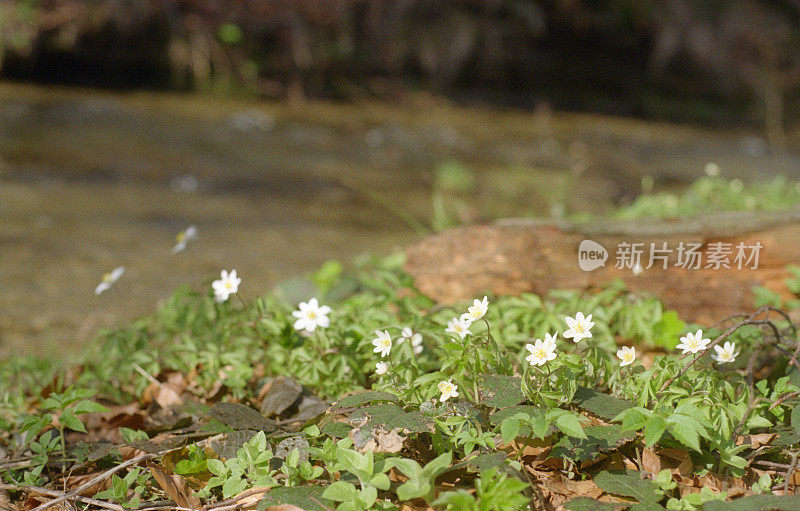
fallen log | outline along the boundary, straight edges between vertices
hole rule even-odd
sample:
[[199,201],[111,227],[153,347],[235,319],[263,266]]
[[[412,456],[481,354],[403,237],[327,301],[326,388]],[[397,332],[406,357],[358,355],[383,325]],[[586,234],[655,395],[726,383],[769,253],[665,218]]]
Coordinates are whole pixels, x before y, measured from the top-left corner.
[[406,269],[421,292],[443,303],[454,303],[487,293],[502,295],[530,292],[544,294],[553,289],[591,289],[616,278],[622,279],[631,290],[648,292],[659,296],[669,308],[675,309],[686,319],[706,325],[733,314],[753,310],[753,286],[761,285],[787,298],[791,297],[784,281],[791,274],[785,269],[788,264],[800,265],[800,210],[752,213],[737,212],[719,213],[691,219],[665,220],[605,221],[579,223],[525,219],[508,219],[489,224],[460,227],[424,238],[407,249]]

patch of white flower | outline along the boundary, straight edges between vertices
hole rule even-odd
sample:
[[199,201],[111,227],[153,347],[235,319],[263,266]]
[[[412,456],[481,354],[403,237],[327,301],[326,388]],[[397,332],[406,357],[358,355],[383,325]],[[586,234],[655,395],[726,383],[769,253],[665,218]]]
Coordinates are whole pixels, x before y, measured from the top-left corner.
[[449,380],[439,382],[438,388],[441,393],[440,402],[444,402],[451,398],[459,397],[458,389],[457,385],[450,380]]
[[449,322],[445,331],[451,333],[458,335],[462,340],[468,335],[472,334],[469,328],[472,323],[462,316],[454,318]]
[[564,318],[569,328],[563,334],[563,338],[571,338],[573,342],[577,343],[584,338],[592,338],[591,329],[595,323],[591,321],[592,317],[592,313],[585,317],[582,312],[578,312],[574,318],[568,316]]
[[125,267],[122,266],[115,268],[112,272],[104,274],[100,282],[95,289],[95,294],[98,295],[111,288],[112,285],[123,275],[125,271]]
[[735,343],[730,342],[726,341],[722,347],[718,346],[714,346],[715,354],[710,355],[718,364],[729,363],[735,361],[736,357],[738,356],[738,352],[736,352],[736,347]]
[[197,227],[191,224],[188,228],[180,232],[176,237],[176,243],[171,252],[175,254],[182,251],[186,248],[188,242],[195,240],[197,237]]
[[544,341],[538,338],[533,344],[526,344],[525,348],[531,353],[525,359],[532,365],[540,366],[557,357],[555,352],[556,348],[556,335],[552,335],[546,332]]
[[420,354],[423,350],[423,338],[420,333],[416,333],[409,327],[404,327],[401,332],[401,337],[397,340],[397,344],[399,345],[403,344],[406,340],[410,341],[412,348],[414,354]]
[[298,306],[298,310],[292,312],[292,315],[297,319],[294,324],[294,328],[299,331],[313,332],[317,327],[322,328],[326,328],[330,325],[330,321],[328,317],[332,310],[329,306],[320,306],[316,298],[312,298],[307,302],[301,302]]
[[392,339],[390,335],[387,330],[381,331],[377,331],[376,329],[375,333],[378,337],[372,341],[374,347],[373,352],[380,353],[380,357],[385,357],[389,355],[392,347]]
[[703,338],[703,334],[702,330],[699,330],[693,334],[691,332],[680,338],[681,343],[675,346],[677,349],[681,349],[683,354],[691,353],[695,354],[706,349],[711,340],[707,338]]
[[389,367],[387,363],[383,362],[376,362],[375,374],[380,375],[385,375],[388,371]]
[[461,319],[469,322],[470,324],[483,318],[488,310],[488,297],[484,295],[483,300],[475,299],[472,306],[468,307],[468,312],[461,315]]
[[215,296],[215,300],[220,303],[227,301],[230,295],[238,292],[238,287],[242,280],[237,276],[237,272],[234,268],[229,274],[226,270],[222,270],[220,274],[220,279],[212,282],[212,286]]
[[616,356],[621,360],[620,365],[621,367],[629,365],[636,359],[636,354],[635,347],[629,347],[625,346],[617,351]]

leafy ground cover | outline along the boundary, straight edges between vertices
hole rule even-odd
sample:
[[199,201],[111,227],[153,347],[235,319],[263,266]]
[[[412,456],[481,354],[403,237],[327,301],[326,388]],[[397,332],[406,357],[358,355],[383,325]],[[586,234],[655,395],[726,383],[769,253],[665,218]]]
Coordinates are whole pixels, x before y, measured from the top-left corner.
[[[246,299],[238,290],[241,280],[231,271],[206,290],[178,289],[156,313],[102,334],[77,365],[30,358],[11,358],[0,365],[1,509],[33,509],[298,509],[318,510],[403,509],[501,510],[524,509],[800,509],[800,498],[792,494],[800,482],[800,385],[797,301],[784,302],[761,291],[753,312],[711,325],[687,324],[655,297],[631,293],[616,281],[600,289],[493,298],[453,307],[436,304],[415,290],[398,257],[364,262],[348,275],[335,263],[325,264],[306,286]],[[796,269],[788,288],[800,294],[800,270]]]

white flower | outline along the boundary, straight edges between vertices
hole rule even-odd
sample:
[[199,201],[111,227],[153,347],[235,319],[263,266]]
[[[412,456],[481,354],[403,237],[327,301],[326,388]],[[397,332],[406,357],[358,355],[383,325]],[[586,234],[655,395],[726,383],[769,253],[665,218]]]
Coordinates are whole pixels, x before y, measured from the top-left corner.
[[616,356],[621,360],[620,367],[624,366],[629,365],[635,360],[636,354],[635,347],[629,347],[625,346],[617,351]]
[[526,357],[526,360],[530,362],[530,364],[540,366],[551,360],[555,359],[557,355],[555,354],[556,344],[555,340],[557,335],[552,335],[545,333],[545,340],[537,339],[534,344],[526,344],[525,348],[530,352],[530,355]]
[[380,353],[382,357],[388,356],[391,350],[392,346],[392,340],[390,334],[385,330],[381,332],[376,330],[375,332],[378,337],[371,342],[375,346],[372,352]]
[[301,302],[298,306],[298,310],[292,312],[292,314],[297,320],[294,324],[294,328],[299,331],[304,331],[313,332],[317,327],[326,328],[329,326],[330,322],[327,316],[332,310],[329,306],[319,306],[317,298],[313,298],[306,302]]
[[458,389],[457,385],[452,382],[452,380],[448,380],[439,382],[438,388],[441,393],[440,402],[444,402],[452,397],[459,397]]
[[730,342],[726,341],[723,347],[718,346],[714,346],[714,350],[716,351],[716,355],[712,354],[711,357],[716,360],[718,364],[733,362],[738,355],[738,352],[735,351],[735,343]]
[[482,300],[475,299],[472,306],[468,307],[468,312],[461,315],[461,319],[467,319],[471,323],[475,321],[479,320],[484,317],[484,316],[488,310],[488,299],[485,295]]
[[585,338],[591,338],[592,336],[590,329],[594,326],[595,323],[591,321],[592,317],[592,313],[584,318],[583,313],[578,312],[575,318],[565,317],[565,321],[570,328],[563,333],[563,338],[571,338],[576,343]]
[[415,333],[412,329],[408,327],[404,327],[401,332],[401,336],[397,342],[398,346],[407,340],[410,340],[414,355],[415,354],[420,354],[423,350],[423,336],[419,333]]
[[197,239],[197,227],[191,224],[188,228],[180,232],[176,237],[176,245],[172,249],[173,254],[183,251],[185,249],[188,242]]
[[681,343],[675,346],[678,349],[682,349],[684,354],[690,353],[695,354],[706,349],[711,340],[707,338],[702,338],[703,334],[702,330],[698,330],[695,334],[689,333],[680,338]]
[[116,268],[112,272],[104,274],[101,282],[95,289],[95,294],[99,295],[110,288],[122,275],[125,271],[124,267],[121,266]]
[[226,270],[222,270],[220,274],[220,279],[212,282],[212,286],[215,296],[216,302],[224,302],[228,299],[230,295],[238,292],[238,287],[241,282],[241,279],[237,277],[237,273],[234,268],[229,274]]
[[447,327],[445,331],[450,333],[457,334],[463,340],[467,335],[471,335],[469,328],[472,322],[467,320],[463,315],[461,318],[456,317],[449,321]]
[[387,373],[388,371],[388,364],[384,362],[376,362],[375,374],[379,375],[383,375]]

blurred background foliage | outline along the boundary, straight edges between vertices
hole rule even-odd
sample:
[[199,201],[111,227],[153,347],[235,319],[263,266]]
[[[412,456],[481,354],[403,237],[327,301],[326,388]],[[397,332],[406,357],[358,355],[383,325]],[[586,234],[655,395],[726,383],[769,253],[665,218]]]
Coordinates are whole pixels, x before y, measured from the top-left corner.
[[275,98],[398,99],[410,91],[421,90],[446,96],[458,102],[588,111],[653,119],[763,126],[772,145],[782,146],[800,107],[800,1],[796,0],[331,0],[145,0],[0,0],[0,77],[29,81],[120,88],[145,88],[222,92]]

